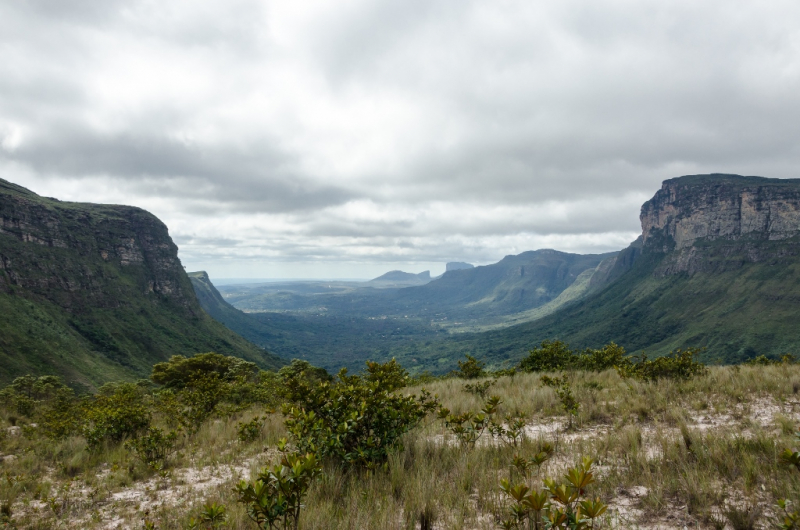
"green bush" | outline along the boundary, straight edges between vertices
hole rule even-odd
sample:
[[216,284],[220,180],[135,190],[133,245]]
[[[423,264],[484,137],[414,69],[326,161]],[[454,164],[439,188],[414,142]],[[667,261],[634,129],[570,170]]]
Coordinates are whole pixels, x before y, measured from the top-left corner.
[[685,350],[678,349],[666,356],[655,358],[651,360],[643,353],[632,362],[616,367],[619,374],[626,379],[630,377],[645,381],[654,381],[661,378],[666,378],[682,380],[686,380],[698,375],[704,375],[707,371],[706,365],[695,359],[703,350],[695,348],[689,348]]
[[149,427],[151,419],[151,414],[144,402],[140,388],[130,383],[123,383],[115,386],[106,385],[100,389],[106,392],[86,401],[82,408],[85,421],[83,428],[83,434],[91,448],[95,448],[106,442],[117,443],[127,438],[135,436]]
[[253,485],[243,481],[237,486],[238,502],[244,504],[248,515],[260,529],[298,529],[301,512],[304,505],[303,500],[313,482],[322,472],[321,464],[314,453],[301,454],[285,452],[285,440],[279,447],[284,453],[280,464],[263,470]]
[[459,369],[458,371],[454,372],[455,376],[465,379],[473,379],[481,377],[485,375],[485,363],[467,354],[465,361],[458,361]]
[[530,351],[528,355],[520,361],[519,370],[526,372],[557,371],[564,370],[582,370],[599,372],[619,366],[623,366],[630,363],[623,348],[612,342],[600,349],[587,349],[580,353],[573,352],[566,343],[557,340],[553,341],[543,341],[539,348]]
[[491,380],[487,380],[482,383],[466,384],[464,386],[464,391],[480,397],[482,399],[486,399],[486,395],[488,391],[497,381],[495,378]]
[[129,440],[125,443],[125,447],[134,452],[141,461],[151,468],[157,470],[163,469],[169,456],[175,452],[175,447],[178,436],[175,430],[165,434],[164,431],[158,428],[149,428],[146,433],[136,438]]
[[409,374],[393,357],[392,360],[383,364],[375,362],[367,361],[367,367],[364,379],[369,382],[377,383],[383,389],[389,392],[406,387],[409,380]]
[[519,370],[526,372],[555,371],[573,368],[575,361],[573,351],[569,349],[568,345],[558,340],[550,341],[546,340],[541,343],[540,347],[530,351],[528,355],[520,361]]
[[285,391],[290,404],[284,405],[285,425],[300,453],[315,453],[321,459],[329,458],[342,464],[371,468],[386,462],[390,453],[402,447],[401,437],[420,422],[436,405],[436,399],[423,389],[420,396],[395,393],[384,388],[382,379],[347,375],[347,371],[343,369],[334,381],[313,382],[302,372],[295,377],[290,375],[285,379]]
[[471,449],[474,448],[483,433],[493,425],[492,419],[502,401],[498,396],[492,396],[486,402],[483,408],[478,413],[474,414],[468,411],[458,415],[454,415],[450,413],[449,409],[441,407],[438,412],[438,418],[444,421],[445,428],[449,429],[459,442],[461,446]]
[[264,419],[257,415],[254,419],[249,422],[239,422],[237,426],[237,436],[240,442],[247,443],[254,441],[260,436],[264,423]]
[[230,382],[253,378],[259,371],[255,364],[239,358],[213,353],[202,353],[188,358],[180,355],[172,356],[169,361],[155,364],[152,370],[151,378],[153,382],[166,387],[179,389],[189,386],[196,380],[216,376],[217,380]]
[[573,417],[578,416],[579,404],[573,395],[571,387],[565,375],[553,378],[544,375],[540,379],[543,385],[554,388],[555,392],[561,403],[564,410],[568,415],[569,421],[569,427],[572,427]]
[[544,488],[540,490],[533,489],[524,483],[513,485],[508,480],[502,479],[500,489],[512,501],[508,509],[509,516],[501,521],[500,525],[505,529],[559,529],[570,530],[595,529],[598,518],[606,512],[607,506],[598,499],[590,500],[586,495],[587,488],[595,482],[592,468],[593,460],[585,457],[580,465],[568,470],[564,477],[565,481],[560,484],[549,478],[544,480]]
[[75,398],[74,393],[71,389],[64,387],[58,391],[52,400],[44,406],[40,414],[39,423],[43,433],[47,437],[54,440],[61,440],[66,438],[79,431],[80,426],[79,413],[80,408],[78,402]]

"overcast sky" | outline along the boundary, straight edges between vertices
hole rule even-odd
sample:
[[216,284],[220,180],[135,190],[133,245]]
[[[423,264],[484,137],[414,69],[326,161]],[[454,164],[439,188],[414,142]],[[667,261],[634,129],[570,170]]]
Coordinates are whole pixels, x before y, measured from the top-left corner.
[[362,1],[169,0],[11,0],[0,2],[0,177],[63,200],[134,204],[153,212],[167,224],[188,270],[205,269],[213,277],[372,277],[391,269],[442,272],[446,261],[494,262],[506,255],[541,248],[590,253],[622,249],[639,234],[638,209],[668,178],[693,173],[726,172],[787,178],[800,176],[800,6],[796,0],[762,2],[677,0],[507,1],[430,0]]

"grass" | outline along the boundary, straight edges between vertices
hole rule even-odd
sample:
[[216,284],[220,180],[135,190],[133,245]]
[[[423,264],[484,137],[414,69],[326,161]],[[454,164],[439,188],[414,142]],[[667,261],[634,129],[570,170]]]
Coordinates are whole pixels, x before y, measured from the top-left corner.
[[[509,464],[514,455],[532,456],[545,441],[556,448],[551,460],[530,478],[533,483],[547,475],[556,476],[585,455],[597,460],[598,480],[589,493],[610,504],[603,528],[765,528],[765,517],[775,514],[774,504],[781,496],[800,503],[800,476],[780,463],[778,454],[793,443],[792,434],[800,416],[800,366],[712,367],[707,375],[684,382],[663,380],[652,384],[620,379],[615,372],[567,374],[580,407],[572,429],[566,429],[567,421],[553,389],[540,384],[538,374],[501,377],[491,391],[502,398],[501,412],[520,412],[528,418],[527,438],[516,448],[484,436],[473,451],[459,447],[433,416],[405,437],[405,448],[391,457],[387,471],[348,473],[331,466],[310,492],[300,526],[305,529],[383,528],[410,529],[432,521],[432,528],[494,528],[506,505],[499,489],[499,479],[512,477]],[[139,527],[144,519],[155,521],[157,529],[185,528],[190,516],[197,516],[206,502],[218,502],[228,506],[228,528],[254,528],[232,492],[239,478],[251,478],[260,467],[277,459],[276,442],[285,434],[280,413],[270,414],[257,440],[245,443],[237,440],[237,425],[265,412],[256,408],[208,421],[192,439],[182,439],[177,453],[162,472],[151,471],[120,445],[91,454],[80,437],[56,443],[24,436],[36,430],[17,417],[18,434],[9,433],[10,416],[4,413],[2,453],[7,456],[1,469],[0,503],[9,503],[20,528],[100,528],[114,519]],[[448,379],[428,385],[454,413],[479,410],[482,400],[464,391],[464,380]]]

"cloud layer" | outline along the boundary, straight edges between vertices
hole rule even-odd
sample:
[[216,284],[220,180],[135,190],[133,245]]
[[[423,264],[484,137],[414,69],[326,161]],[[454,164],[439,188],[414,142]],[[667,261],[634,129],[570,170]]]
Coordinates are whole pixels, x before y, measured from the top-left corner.
[[580,252],[600,252],[621,248],[638,234],[638,207],[668,178],[689,173],[724,172],[796,178],[800,152],[800,4],[790,2],[600,0],[593,2],[362,0],[279,2],[260,0],[127,1],[31,0],[0,4],[0,176],[60,199],[135,204],[153,212],[168,224],[188,268],[205,268],[218,276],[367,276],[404,263],[408,271],[455,259],[487,264],[511,253],[543,247]]

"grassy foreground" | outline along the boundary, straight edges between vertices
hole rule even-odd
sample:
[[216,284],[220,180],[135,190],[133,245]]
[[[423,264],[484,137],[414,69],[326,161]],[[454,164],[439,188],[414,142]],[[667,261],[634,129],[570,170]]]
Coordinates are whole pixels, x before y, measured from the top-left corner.
[[[553,456],[528,478],[538,488],[546,476],[557,477],[587,455],[595,460],[595,483],[588,487],[590,496],[610,505],[596,528],[773,528],[780,498],[789,499],[794,510],[800,505],[800,473],[781,462],[781,451],[795,445],[793,434],[800,419],[800,365],[714,367],[687,381],[664,379],[649,383],[620,378],[615,371],[566,373],[578,410],[570,420],[555,389],[542,383],[542,373],[500,377],[488,392],[500,397],[499,413],[518,413],[526,418],[525,436],[516,447],[484,433],[472,447],[461,446],[434,413],[404,436],[404,449],[392,454],[384,469],[345,472],[338,466],[326,465],[323,476],[311,485],[300,520],[300,529],[500,528],[498,521],[507,514],[509,503],[499,487],[501,479],[518,479],[509,465],[516,454],[530,458],[550,443]],[[282,414],[256,404],[244,410],[220,410],[193,434],[180,437],[174,452],[160,469],[147,466],[122,444],[110,444],[91,450],[82,436],[49,441],[37,433],[37,426],[7,409],[2,412],[0,486],[0,521],[21,528],[191,528],[190,518],[200,518],[212,503],[226,506],[224,528],[255,528],[233,490],[241,479],[252,480],[263,466],[277,462],[276,443],[286,435]],[[481,409],[484,399],[464,390],[465,380],[452,378],[425,385],[454,414]],[[253,436],[242,436],[242,424],[266,414]],[[168,428],[170,417],[156,413],[153,423]],[[213,528],[216,522],[197,522],[198,528]],[[400,393],[418,392],[419,388],[403,388]]]

